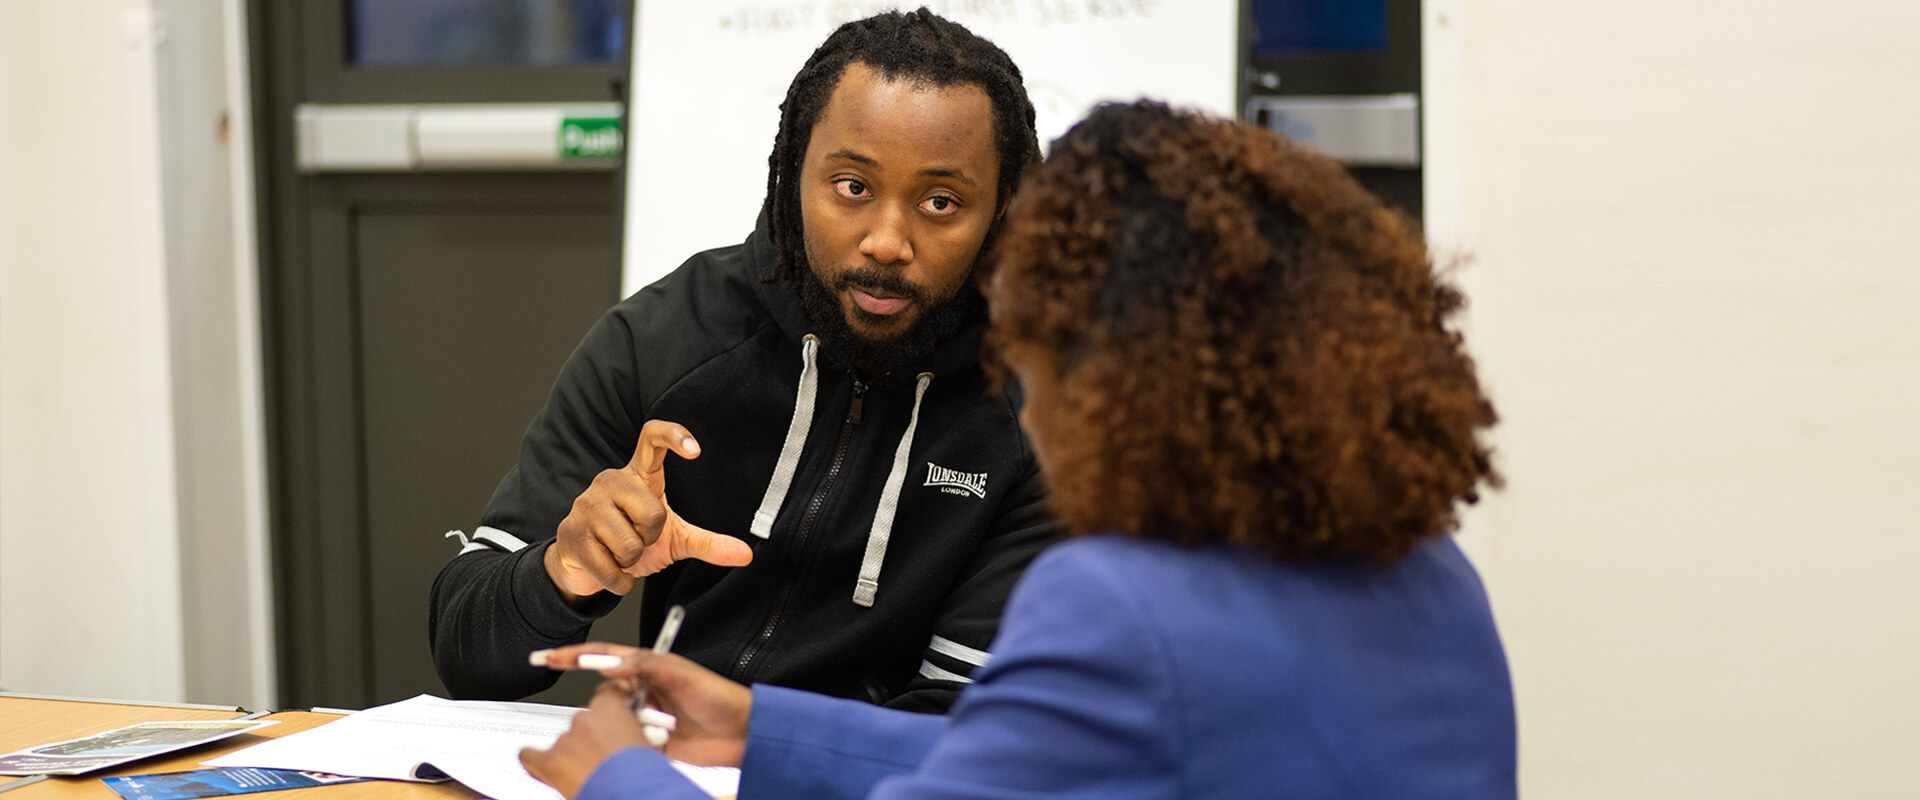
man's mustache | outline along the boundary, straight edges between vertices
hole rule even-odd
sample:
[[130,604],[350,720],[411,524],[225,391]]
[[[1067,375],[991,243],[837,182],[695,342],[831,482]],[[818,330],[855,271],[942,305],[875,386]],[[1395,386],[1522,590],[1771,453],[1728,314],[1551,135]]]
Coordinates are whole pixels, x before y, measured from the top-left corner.
[[851,267],[839,275],[836,281],[836,292],[852,288],[872,290],[918,302],[924,301],[924,292],[916,285],[906,280],[898,274],[871,266]]

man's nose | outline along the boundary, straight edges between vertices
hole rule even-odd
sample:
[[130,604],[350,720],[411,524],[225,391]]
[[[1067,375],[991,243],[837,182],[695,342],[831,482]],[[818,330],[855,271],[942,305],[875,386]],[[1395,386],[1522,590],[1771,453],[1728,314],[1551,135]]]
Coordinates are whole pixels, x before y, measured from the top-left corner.
[[911,221],[907,215],[897,210],[881,210],[873,217],[873,222],[861,244],[861,253],[879,264],[898,264],[912,261],[914,256],[911,239]]

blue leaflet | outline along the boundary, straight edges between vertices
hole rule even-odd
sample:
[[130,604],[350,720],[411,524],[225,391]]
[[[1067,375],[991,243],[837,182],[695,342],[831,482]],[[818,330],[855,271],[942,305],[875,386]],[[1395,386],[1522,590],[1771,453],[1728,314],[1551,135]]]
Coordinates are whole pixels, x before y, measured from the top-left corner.
[[117,777],[101,779],[109,788],[125,800],[185,800],[361,781],[368,779],[333,775],[325,773],[251,768],[217,768],[181,772]]

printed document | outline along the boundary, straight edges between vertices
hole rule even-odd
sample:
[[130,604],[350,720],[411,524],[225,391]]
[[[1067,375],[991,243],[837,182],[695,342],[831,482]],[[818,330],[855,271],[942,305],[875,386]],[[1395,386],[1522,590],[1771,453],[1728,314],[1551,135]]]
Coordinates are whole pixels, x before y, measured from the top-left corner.
[[[454,701],[422,694],[411,699],[350,714],[341,719],[204,762],[207,766],[306,770],[352,776],[417,781],[455,780],[495,800],[562,800],[560,793],[529,775],[519,763],[519,751],[525,747],[548,748],[570,725],[577,708],[522,702]],[[693,766],[674,761],[674,766],[712,796],[736,795],[739,769]]]

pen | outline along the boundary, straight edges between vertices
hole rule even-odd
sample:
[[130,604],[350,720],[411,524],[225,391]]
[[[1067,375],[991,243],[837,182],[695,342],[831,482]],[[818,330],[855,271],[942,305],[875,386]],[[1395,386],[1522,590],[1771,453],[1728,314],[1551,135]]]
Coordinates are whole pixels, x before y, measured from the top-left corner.
[[[663,745],[666,739],[667,729],[656,723],[652,714],[647,714],[646,702],[649,686],[646,682],[641,682],[630,703],[630,709],[642,724],[650,743],[657,747]],[[669,652],[684,619],[685,613],[683,606],[674,604],[669,610],[653,645],[652,652],[658,656]]]
[[[685,613],[683,606],[677,605],[670,608],[652,647],[652,652],[657,655],[668,653],[684,619]],[[637,716],[640,709],[644,707],[649,686],[642,681],[630,704]]]

